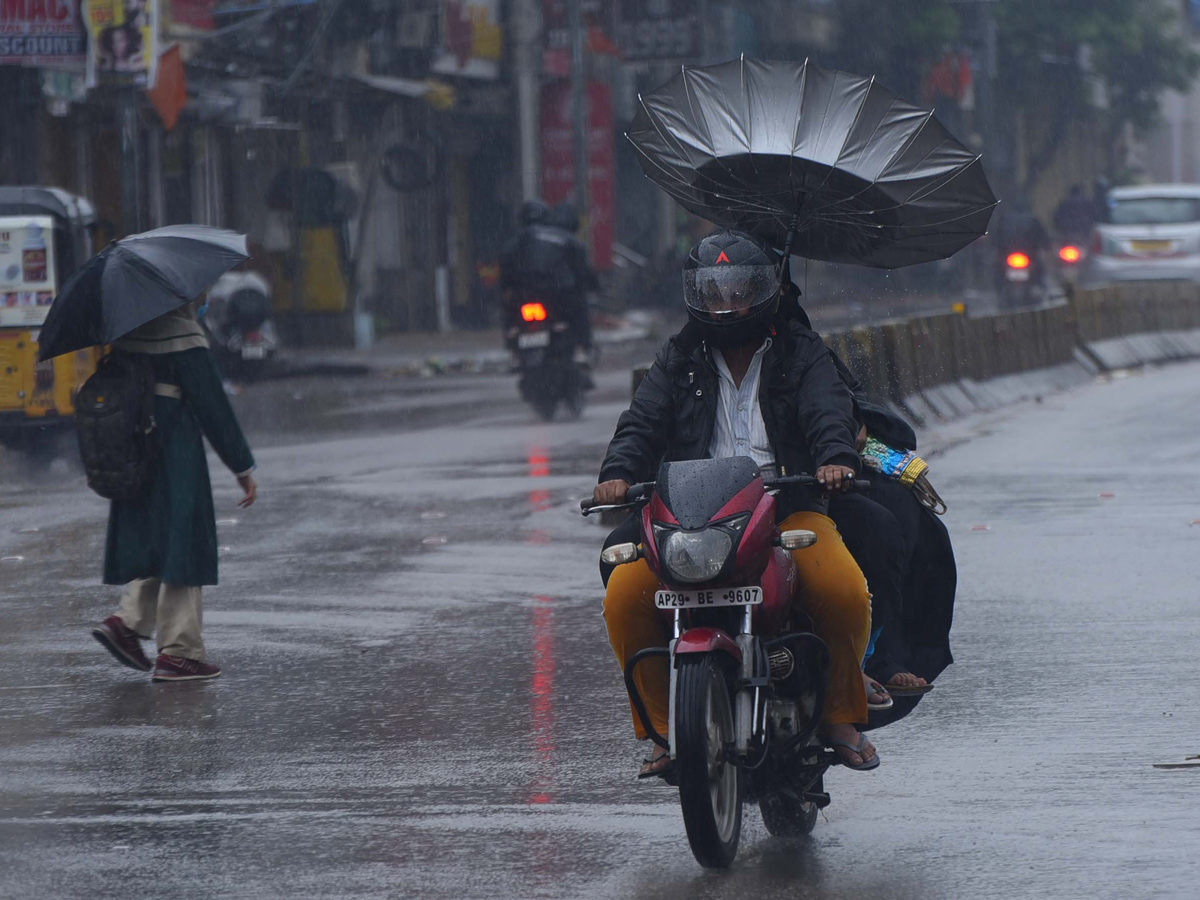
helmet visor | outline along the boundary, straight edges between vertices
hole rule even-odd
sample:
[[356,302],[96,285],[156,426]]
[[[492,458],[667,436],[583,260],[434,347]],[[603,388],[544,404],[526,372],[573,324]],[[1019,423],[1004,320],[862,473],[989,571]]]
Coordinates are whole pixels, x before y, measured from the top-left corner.
[[697,312],[716,316],[751,310],[772,299],[780,289],[780,278],[776,267],[771,265],[738,266],[734,265],[717,266],[685,270],[683,274],[684,295],[687,306]]

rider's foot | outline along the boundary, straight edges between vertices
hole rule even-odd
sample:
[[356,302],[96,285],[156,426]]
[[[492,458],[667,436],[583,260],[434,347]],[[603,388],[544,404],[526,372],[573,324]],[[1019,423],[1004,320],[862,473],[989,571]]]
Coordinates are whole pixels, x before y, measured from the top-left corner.
[[892,676],[888,684],[900,687],[920,687],[928,684],[927,680],[908,672],[901,672]]
[[876,758],[876,751],[874,745],[869,741],[861,737],[857,729],[851,724],[829,724],[823,729],[821,736],[827,743],[831,741],[839,741],[847,743],[853,746],[859,746],[859,741],[863,740],[861,753],[852,750],[843,744],[836,744],[832,745],[835,752],[843,762],[853,767],[859,767],[870,762]]
[[666,750],[659,746],[655,745],[655,749],[650,758],[644,761],[638,776],[643,777],[659,774],[669,768],[672,762]]
[[881,684],[864,673],[863,678],[869,709],[881,710],[891,708],[893,704],[891,696]]

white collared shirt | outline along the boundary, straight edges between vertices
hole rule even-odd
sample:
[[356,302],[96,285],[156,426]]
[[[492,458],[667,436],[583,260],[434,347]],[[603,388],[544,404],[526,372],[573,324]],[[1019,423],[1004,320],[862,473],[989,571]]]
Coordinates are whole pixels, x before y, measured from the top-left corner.
[[719,376],[719,394],[716,420],[708,452],[712,459],[740,456],[750,457],[761,468],[772,468],[776,464],[759,401],[759,393],[763,358],[773,343],[768,337],[753,357],[739,388],[720,350],[713,348],[712,353]]

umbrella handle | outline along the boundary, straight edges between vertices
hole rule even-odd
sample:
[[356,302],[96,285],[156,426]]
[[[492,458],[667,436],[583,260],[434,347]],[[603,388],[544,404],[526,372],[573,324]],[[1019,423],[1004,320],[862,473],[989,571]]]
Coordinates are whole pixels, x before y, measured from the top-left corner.
[[782,262],[780,272],[781,281],[785,279],[790,281],[790,264],[791,250],[794,243],[798,221],[798,216],[793,216],[789,223],[788,230],[782,252]]

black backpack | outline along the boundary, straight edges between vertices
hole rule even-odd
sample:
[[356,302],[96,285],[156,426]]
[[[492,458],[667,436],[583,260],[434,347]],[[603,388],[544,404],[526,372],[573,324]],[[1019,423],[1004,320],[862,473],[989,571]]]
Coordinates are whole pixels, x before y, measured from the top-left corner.
[[154,478],[161,451],[160,438],[154,416],[155,379],[150,358],[145,355],[114,350],[101,358],[94,374],[83,384],[76,398],[76,425],[81,458],[90,488],[106,499],[135,503],[144,498]]

